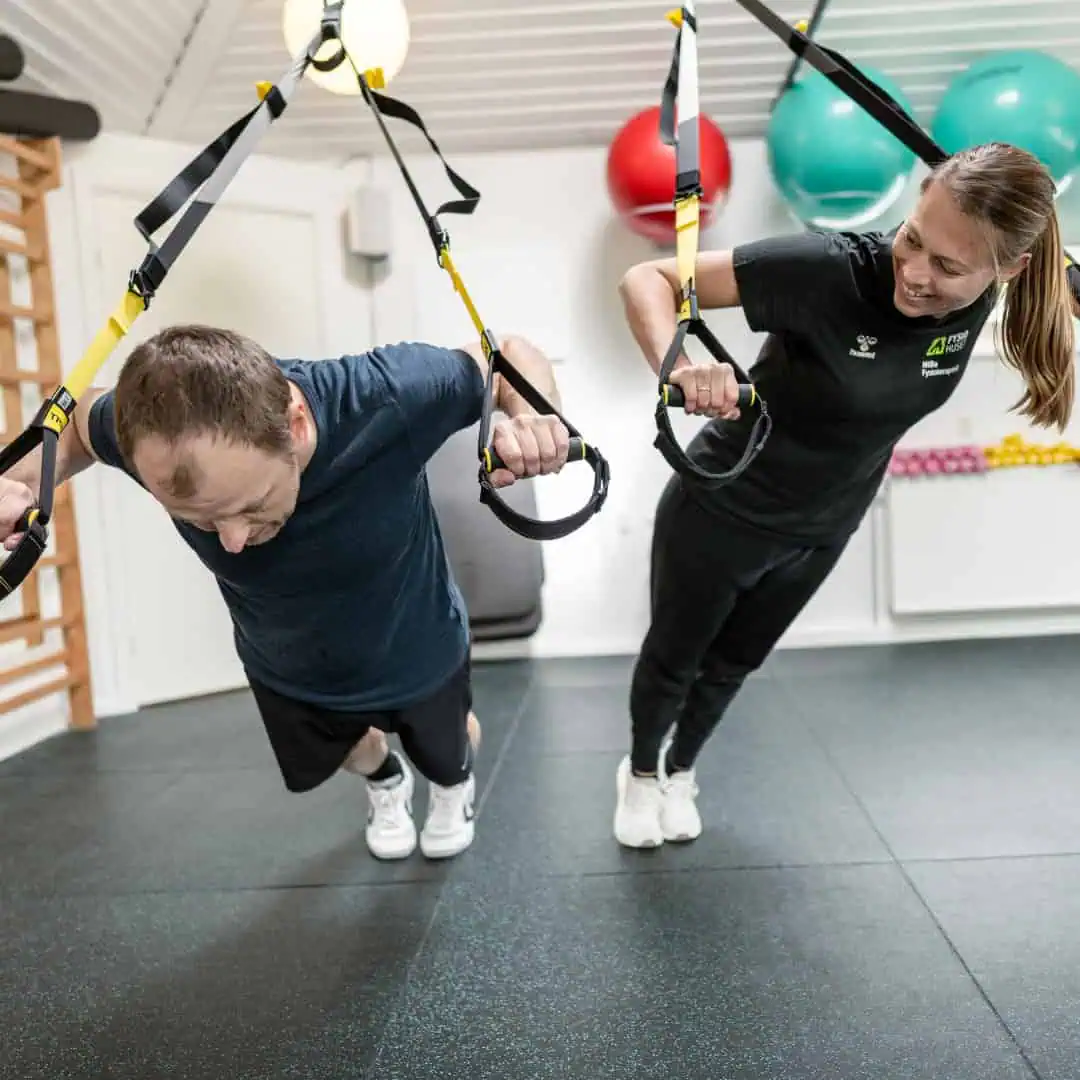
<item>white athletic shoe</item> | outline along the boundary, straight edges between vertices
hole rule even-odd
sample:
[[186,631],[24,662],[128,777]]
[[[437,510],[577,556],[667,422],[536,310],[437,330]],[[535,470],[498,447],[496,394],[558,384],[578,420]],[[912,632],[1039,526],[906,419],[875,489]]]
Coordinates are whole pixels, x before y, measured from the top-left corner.
[[630,757],[626,756],[619,764],[616,775],[617,800],[614,818],[614,836],[621,845],[631,848],[651,848],[661,846],[665,840],[660,821],[660,813],[662,802],[662,791],[657,777],[638,777],[632,773]]
[[404,859],[414,851],[417,843],[417,831],[412,816],[412,801],[414,790],[414,777],[409,765],[397,754],[404,775],[389,782],[366,784],[369,803],[369,811],[365,837],[370,853],[377,858],[387,860]]
[[467,780],[452,787],[442,787],[431,783],[428,814],[420,836],[420,847],[423,854],[430,859],[448,858],[458,855],[469,847],[473,841],[475,832],[474,812],[475,784],[474,774],[470,774]]
[[694,769],[676,772],[668,776],[665,769],[666,755],[671,742],[667,742],[661,749],[658,767],[662,797],[659,819],[665,841],[686,842],[699,838],[703,828],[702,820],[695,801],[699,792]]

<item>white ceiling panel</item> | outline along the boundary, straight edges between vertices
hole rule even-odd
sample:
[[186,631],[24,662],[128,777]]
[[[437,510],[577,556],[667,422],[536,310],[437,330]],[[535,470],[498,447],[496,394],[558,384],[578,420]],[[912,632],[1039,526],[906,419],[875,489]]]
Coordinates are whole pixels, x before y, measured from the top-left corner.
[[206,0],[56,0],[0,0],[0,30],[17,40],[27,58],[22,76],[8,87],[91,102],[101,114],[103,126],[113,130],[142,133],[185,46],[187,36]]
[[[389,89],[419,111],[441,147],[448,152],[606,144],[620,124],[636,110],[658,102],[675,33],[664,17],[673,0],[408,0],[413,39],[405,68]],[[255,82],[278,78],[289,63],[281,31],[280,0],[0,0],[0,28],[17,39],[27,53],[26,87],[94,102],[109,129],[200,143],[212,138],[255,102]],[[1080,69],[1080,5],[1050,0],[831,0],[817,36],[858,62],[875,66],[896,80],[925,124],[952,77],[985,52],[1018,47],[1041,48]],[[733,0],[699,0],[701,105],[731,137],[762,134],[771,103],[791,59],[788,51]],[[306,83],[260,147],[268,152],[309,159],[344,160],[383,149],[382,136],[361,99],[336,97]],[[773,0],[772,9],[789,22],[809,15],[813,0]],[[406,151],[426,145],[409,126],[391,120],[391,129]]]

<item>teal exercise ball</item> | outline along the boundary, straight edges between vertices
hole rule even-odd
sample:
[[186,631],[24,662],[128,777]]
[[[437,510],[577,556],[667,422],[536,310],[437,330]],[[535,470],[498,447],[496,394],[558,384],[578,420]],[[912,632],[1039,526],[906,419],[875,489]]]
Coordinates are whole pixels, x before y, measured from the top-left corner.
[[[858,228],[885,213],[905,192],[915,165],[916,156],[857,104],[817,71],[807,73],[782,95],[771,114],[766,134],[768,164],[773,180],[791,211],[804,224],[827,229]],[[911,111],[898,86],[881,73],[867,66],[859,69],[890,94],[907,110]]]
[[949,153],[997,140],[1023,148],[1039,158],[1060,188],[1080,166],[1080,73],[1053,57],[1037,50],[1015,50],[990,54],[973,63],[952,82],[939,104],[931,129],[935,140]]

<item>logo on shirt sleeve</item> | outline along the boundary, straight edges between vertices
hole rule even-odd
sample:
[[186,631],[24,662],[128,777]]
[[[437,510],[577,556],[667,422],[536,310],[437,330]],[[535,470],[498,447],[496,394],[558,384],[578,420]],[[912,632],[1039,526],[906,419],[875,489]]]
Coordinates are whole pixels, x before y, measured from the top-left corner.
[[876,355],[874,348],[879,340],[876,337],[863,334],[859,334],[856,339],[857,347],[849,349],[849,355],[857,358],[874,359]]

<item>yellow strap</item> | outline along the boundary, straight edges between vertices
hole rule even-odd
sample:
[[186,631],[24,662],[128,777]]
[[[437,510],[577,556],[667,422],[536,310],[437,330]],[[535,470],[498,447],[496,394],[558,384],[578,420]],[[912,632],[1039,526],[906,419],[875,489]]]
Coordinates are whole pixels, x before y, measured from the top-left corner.
[[483,343],[486,339],[486,328],[478,313],[454,263],[448,247],[444,246],[439,253],[439,265],[448,272],[455,289],[460,296]]
[[146,308],[145,300],[135,292],[129,289],[121,302],[109,317],[105,325],[98,333],[68,376],[63,385],[76,401],[83,395],[108,357],[127,333],[135,320]]
[[675,202],[676,256],[678,273],[682,290],[679,314],[680,322],[691,318],[691,307],[690,296],[695,275],[699,238],[699,197],[695,194]]

